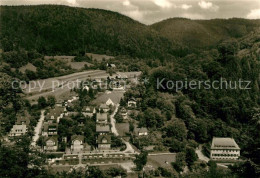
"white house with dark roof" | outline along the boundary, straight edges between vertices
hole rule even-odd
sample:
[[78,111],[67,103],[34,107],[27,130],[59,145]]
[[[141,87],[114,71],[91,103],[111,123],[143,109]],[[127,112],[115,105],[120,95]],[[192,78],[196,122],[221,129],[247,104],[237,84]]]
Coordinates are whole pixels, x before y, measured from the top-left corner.
[[58,140],[57,136],[52,136],[50,137],[46,137],[45,140],[44,150],[47,151],[56,151],[58,148]]
[[132,98],[128,100],[128,107],[129,107],[132,108],[130,107],[135,108],[137,105],[137,103],[135,98]]
[[121,107],[120,113],[123,118],[123,119],[127,119],[127,110],[123,107],[122,109]]
[[9,135],[11,137],[21,136],[24,135],[27,131],[27,127],[24,123],[24,125],[13,125],[13,127],[10,132]]
[[221,137],[213,137],[212,143],[211,145],[210,158],[213,160],[237,160],[240,156],[240,149],[239,147],[233,138]]
[[109,135],[99,135],[97,140],[98,144],[98,149],[101,150],[109,150],[111,147],[111,136]]
[[74,152],[79,152],[83,151],[84,147],[84,136],[82,135],[73,135],[71,138],[71,151]]
[[147,136],[148,134],[148,129],[144,127],[140,128],[135,128],[135,135],[140,136]]

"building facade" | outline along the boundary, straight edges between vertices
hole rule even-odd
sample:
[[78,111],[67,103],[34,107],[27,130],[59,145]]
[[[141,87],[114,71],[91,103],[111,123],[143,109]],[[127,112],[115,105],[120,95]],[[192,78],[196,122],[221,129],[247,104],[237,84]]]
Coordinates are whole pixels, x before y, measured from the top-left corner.
[[240,156],[240,149],[239,147],[233,138],[224,138],[214,137],[212,141],[211,149],[210,154],[210,158],[213,160],[237,160]]

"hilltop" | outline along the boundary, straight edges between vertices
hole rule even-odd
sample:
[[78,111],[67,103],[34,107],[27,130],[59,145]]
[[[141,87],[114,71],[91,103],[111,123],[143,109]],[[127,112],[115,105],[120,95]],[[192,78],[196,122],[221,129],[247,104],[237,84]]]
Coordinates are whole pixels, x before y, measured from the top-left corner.
[[260,27],[260,20],[252,20],[235,18],[229,19],[223,19],[201,20],[193,20],[182,18],[171,18],[154,24],[149,26],[159,32],[163,36],[171,41],[180,43],[191,48],[198,48],[202,49],[214,47],[222,41],[231,38],[241,38],[249,33],[254,31]]

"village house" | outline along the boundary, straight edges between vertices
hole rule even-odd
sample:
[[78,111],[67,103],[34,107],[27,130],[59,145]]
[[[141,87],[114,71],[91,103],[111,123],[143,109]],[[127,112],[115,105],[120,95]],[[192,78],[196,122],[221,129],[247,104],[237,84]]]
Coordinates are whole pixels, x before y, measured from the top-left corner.
[[85,106],[84,106],[82,110],[82,114],[86,117],[87,116],[92,117],[96,112],[96,111],[95,107]]
[[58,123],[60,121],[58,120],[64,116],[64,108],[60,107],[54,107],[56,108],[52,109],[46,114],[45,119],[45,120],[49,122],[53,122],[55,119]]
[[128,107],[131,108],[135,108],[137,105],[136,99],[132,98],[128,100]]
[[64,100],[60,99],[59,98],[56,102],[56,106],[59,107],[63,107],[64,103]]
[[110,126],[108,125],[103,125],[97,124],[96,127],[96,133],[98,133],[100,135],[104,135],[109,133],[110,131]]
[[10,132],[9,135],[11,137],[21,136],[25,134],[27,131],[27,126],[25,125],[13,125],[13,127]]
[[73,135],[71,138],[71,152],[76,153],[76,152],[78,153],[82,151],[83,151],[84,147],[84,136],[80,135]]
[[98,145],[98,149],[101,150],[109,150],[111,147],[111,136],[109,135],[98,135],[98,141],[97,139]]
[[135,135],[138,136],[147,136],[148,134],[148,129],[144,127],[140,128],[135,128]]
[[96,118],[96,123],[103,124],[107,124],[108,120],[108,118],[107,113],[97,113]]
[[109,106],[105,104],[101,104],[99,108],[99,111],[103,110],[104,112],[108,112],[110,108],[109,107]]
[[111,63],[107,63],[107,67],[110,68],[116,68],[116,65]]
[[48,136],[57,135],[58,128],[58,124],[56,123],[52,123],[44,122],[42,131],[42,135],[44,136]]
[[97,104],[104,103],[108,106],[110,105],[114,105],[115,107],[115,105],[120,103],[121,98],[124,96],[124,92],[112,91],[107,91],[102,95],[98,96],[93,102],[93,104]]
[[57,136],[50,136],[52,137],[47,137],[45,138],[45,142],[44,151],[57,151],[58,147],[58,140]]
[[213,160],[231,160],[236,160],[239,158],[240,154],[240,149],[239,147],[233,138],[227,138],[213,137],[213,138],[210,151],[210,158]]
[[123,118],[123,119],[127,119],[127,110],[123,107],[120,111],[120,113]]

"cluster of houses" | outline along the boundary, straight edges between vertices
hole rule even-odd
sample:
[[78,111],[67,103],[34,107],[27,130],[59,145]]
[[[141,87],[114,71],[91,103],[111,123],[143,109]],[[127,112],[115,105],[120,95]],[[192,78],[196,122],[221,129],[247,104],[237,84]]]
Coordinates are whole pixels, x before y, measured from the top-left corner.
[[[75,98],[62,103],[61,101],[57,102],[56,107],[52,109],[46,114],[45,119],[42,126],[42,136],[44,136],[44,144],[43,151],[57,151],[58,147],[58,128],[60,119],[75,115],[79,113],[74,111],[69,111],[69,108],[73,106],[73,102],[79,98],[77,97],[73,97]],[[108,99],[106,103],[100,105],[98,109],[94,107],[87,106],[83,107],[81,113],[85,116],[92,117],[96,114],[96,130],[97,136],[96,140],[97,144],[97,148],[100,150],[109,150],[111,147],[111,133],[110,126],[108,122],[108,112],[110,109],[110,105],[115,106],[111,99]],[[83,135],[72,135],[70,141],[70,149],[71,153],[78,153],[84,151],[91,151],[91,146],[86,143]],[[66,138],[62,138],[62,141],[66,143],[68,138],[64,137]],[[79,123],[84,125],[84,121]]]

